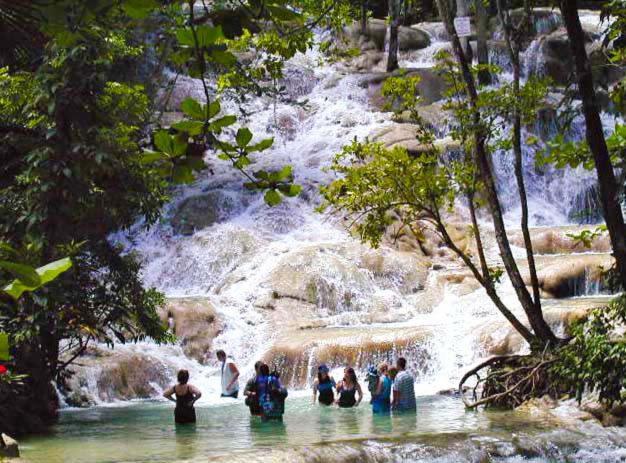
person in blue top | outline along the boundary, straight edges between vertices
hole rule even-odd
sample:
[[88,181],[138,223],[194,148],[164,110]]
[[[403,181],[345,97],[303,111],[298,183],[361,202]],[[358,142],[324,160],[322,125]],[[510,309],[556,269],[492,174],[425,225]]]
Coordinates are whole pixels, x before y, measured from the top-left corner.
[[313,403],[317,401],[321,404],[329,406],[334,403],[334,392],[333,390],[336,386],[335,380],[329,375],[329,368],[324,363],[318,367],[318,376],[313,385]]
[[284,413],[284,406],[287,395],[287,391],[281,384],[278,373],[274,372],[270,373],[268,365],[264,364],[260,366],[256,381],[256,391],[258,398],[261,414],[262,421],[266,421],[270,420],[281,421]]
[[391,409],[391,401],[392,381],[388,374],[388,365],[385,363],[381,363],[378,368],[378,380],[375,391],[373,394],[371,403],[372,405],[372,412],[378,414],[389,413]]

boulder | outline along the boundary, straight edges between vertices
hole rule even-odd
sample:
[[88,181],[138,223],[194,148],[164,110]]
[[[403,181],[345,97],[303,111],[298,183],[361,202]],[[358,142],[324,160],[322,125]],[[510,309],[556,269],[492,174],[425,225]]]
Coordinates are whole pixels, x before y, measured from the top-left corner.
[[394,124],[378,130],[372,134],[371,139],[373,141],[382,143],[385,147],[390,149],[399,146],[405,147],[410,154],[418,154],[436,149],[442,153],[448,153],[460,149],[460,144],[450,137],[447,137],[437,140],[432,144],[422,144],[416,139],[416,135],[418,127],[412,124]]
[[[549,34],[563,25],[561,14],[557,9],[551,8],[533,8],[532,20],[533,28],[528,32],[530,33],[526,38],[528,42],[533,38],[542,35]],[[502,38],[503,34],[498,16],[493,16],[489,22],[489,28],[492,32],[493,38]],[[525,11],[521,8],[510,10],[510,15],[511,19],[514,24],[519,24]]]
[[19,447],[18,442],[9,436],[5,434],[0,434],[0,459],[5,458],[19,458],[20,456]]
[[[367,23],[365,34],[365,38],[373,43],[378,50],[384,50],[386,33],[387,33],[387,24],[383,19],[370,18]],[[343,31],[346,37],[354,44],[358,44],[361,37],[361,28],[359,22],[355,22],[352,24],[345,27]]]
[[173,333],[180,342],[183,351],[187,356],[195,359],[202,363],[206,363],[214,339],[222,330],[221,324],[218,320],[215,309],[209,300],[205,298],[182,298],[178,299],[169,299],[167,304],[159,314],[164,324],[168,325]]
[[399,48],[401,50],[414,50],[426,48],[430,45],[430,37],[426,32],[416,27],[411,27],[399,26],[398,36]]
[[236,207],[236,201],[231,197],[220,191],[212,191],[205,194],[189,197],[183,200],[178,206],[171,219],[171,225],[175,233],[185,235],[190,235],[197,231],[208,227],[227,218],[233,211]]
[[353,62],[353,66],[359,71],[372,71],[377,65],[383,61],[385,53],[377,50],[367,50],[360,54]]
[[360,82],[360,85],[368,90],[368,94],[371,104],[380,110],[386,110],[386,100],[381,93],[382,83],[389,77],[403,76],[410,77],[418,76],[420,80],[416,87],[418,93],[420,97],[419,106],[426,106],[443,99],[446,91],[449,86],[442,73],[431,68],[407,68],[388,73],[383,72],[370,74]]

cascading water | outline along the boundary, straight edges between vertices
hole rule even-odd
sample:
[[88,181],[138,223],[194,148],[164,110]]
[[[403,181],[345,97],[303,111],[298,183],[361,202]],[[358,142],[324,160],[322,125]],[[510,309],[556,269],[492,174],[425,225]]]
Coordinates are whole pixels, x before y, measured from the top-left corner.
[[[374,252],[358,245],[334,218],[314,212],[319,186],[332,180],[332,175],[324,170],[341,147],[355,138],[363,139],[391,123],[391,114],[373,111],[359,75],[352,74],[341,65],[320,65],[318,52],[313,51],[290,60],[284,85],[290,97],[306,100],[304,105],[259,98],[247,102],[247,124],[258,139],[274,136],[274,146],[257,157],[254,169],[276,169],[286,164],[292,165],[298,182],[303,185],[303,195],[269,209],[258,195],[246,191],[240,174],[208,154],[212,172],[198,179],[193,185],[178,189],[164,211],[164,221],[146,231],[139,222],[130,232],[113,237],[141,259],[145,286],[154,286],[170,297],[200,297],[213,307],[222,327],[212,344],[235,357],[245,379],[252,374],[254,361],[264,357],[280,363],[293,386],[302,387],[311,379],[316,362],[327,359],[336,367],[349,360],[364,370],[368,364],[406,354],[418,376],[418,392],[428,394],[454,386],[463,370],[510,340],[509,329],[482,290],[451,265],[443,271],[428,270],[432,262],[388,248]],[[532,148],[524,148],[524,166],[533,225],[558,225],[568,223],[581,193],[593,185],[593,175],[581,169],[536,169]],[[159,346],[147,342],[116,348],[116,356],[148,356],[171,377],[177,368],[186,367],[205,393],[200,403],[216,403],[219,399],[219,370],[214,359],[203,359],[205,365],[187,357],[180,346]],[[513,224],[518,218],[517,188],[512,171],[510,154],[500,153],[493,157],[508,219]],[[440,25],[431,24],[424,27],[432,39],[429,48],[400,54],[401,66],[433,68],[435,52],[450,46]],[[90,368],[81,384],[83,394],[98,404],[120,398],[109,392],[101,379],[102,366]],[[182,77],[178,93],[202,96],[198,81]],[[521,313],[510,284],[505,281],[500,285],[504,300],[514,312]],[[583,122],[575,121],[572,138],[582,137]],[[158,396],[166,380],[157,381],[148,396]],[[438,136],[447,136],[450,127],[438,127]],[[224,100],[226,110],[236,111],[236,104]],[[546,19],[545,31],[554,29],[553,19]],[[540,60],[530,46],[526,53]],[[524,136],[539,130],[529,127]],[[539,129],[549,132],[553,129],[541,125]],[[596,291],[589,286],[583,293]],[[605,117],[607,127],[614,123]]]

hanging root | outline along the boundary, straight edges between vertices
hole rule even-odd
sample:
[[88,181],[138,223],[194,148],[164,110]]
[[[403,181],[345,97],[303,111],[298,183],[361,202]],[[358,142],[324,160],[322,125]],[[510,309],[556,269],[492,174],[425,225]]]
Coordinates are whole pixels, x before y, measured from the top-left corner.
[[[545,353],[541,355],[517,355],[493,357],[477,366],[465,374],[459,384],[459,391],[467,408],[473,409],[480,406],[491,407],[514,408],[531,398],[545,396],[558,397],[560,392],[558,388],[558,382],[554,381],[550,372],[550,366],[557,360]],[[476,377],[476,383],[472,388],[464,385],[472,377]],[[467,394],[471,394],[471,399],[468,399]]]

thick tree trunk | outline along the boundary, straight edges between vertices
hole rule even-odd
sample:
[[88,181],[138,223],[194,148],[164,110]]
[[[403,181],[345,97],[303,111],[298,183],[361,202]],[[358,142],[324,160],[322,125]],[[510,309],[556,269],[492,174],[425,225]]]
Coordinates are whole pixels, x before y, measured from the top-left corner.
[[626,229],[619,196],[619,189],[605,139],[594,87],[591,67],[585,47],[585,38],[578,14],[577,0],[561,0],[560,6],[574,60],[579,93],[581,97],[586,125],[586,139],[595,163],[604,218],[607,226],[622,287],[626,290]]
[[398,35],[400,23],[400,17],[402,5],[402,0],[389,0],[389,15],[391,19],[389,42],[388,59],[386,69],[388,73],[398,69],[398,56],[399,42]]
[[[487,44],[488,24],[488,14],[483,2],[483,0],[475,0],[476,14],[477,40],[477,59],[479,64],[484,65],[489,64],[488,48]],[[481,69],[478,73],[478,78],[481,85],[489,85],[492,80],[489,71],[485,69]]]
[[[494,177],[485,145],[485,135],[477,129],[474,133],[474,143],[476,160],[485,188],[485,194],[493,220],[496,238],[499,247],[502,260],[520,303],[525,312],[534,334],[542,344],[555,344],[557,339],[543,317],[542,311],[536,307],[527,289],[513,255],[508,238],[499,201]],[[478,96],[475,82],[466,56],[453,24],[452,18],[446,8],[445,0],[437,0],[443,21],[452,40],[454,51],[460,66],[462,77],[466,85],[470,104],[474,111],[474,127],[480,127],[480,113],[476,107]]]

